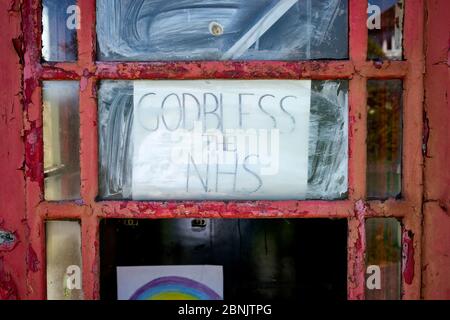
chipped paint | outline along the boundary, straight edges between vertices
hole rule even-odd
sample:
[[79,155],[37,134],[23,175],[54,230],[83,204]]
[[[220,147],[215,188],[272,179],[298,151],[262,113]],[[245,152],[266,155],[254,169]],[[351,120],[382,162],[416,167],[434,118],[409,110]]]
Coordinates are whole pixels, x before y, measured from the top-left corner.
[[8,11],[11,12],[20,13],[21,7],[21,0],[14,0],[10,2],[10,7]]
[[28,248],[27,252],[26,261],[28,268],[29,271],[36,272],[40,270],[39,263],[40,265],[40,263],[34,250],[31,245]]
[[84,69],[83,72],[80,82],[80,89],[81,91],[85,91],[87,89],[89,81],[90,78],[94,76],[88,69]]
[[414,277],[414,234],[410,231],[404,229],[402,237],[402,271],[405,283],[411,285],[413,281]]
[[430,128],[429,121],[426,110],[424,110],[423,113],[424,124],[423,133],[423,139],[422,150],[423,156],[427,158],[429,157],[428,150],[428,144],[430,133]]
[[140,63],[134,62],[120,63],[98,62],[96,65],[96,76],[100,78],[115,79],[171,79],[175,80],[188,79],[274,79],[278,78],[287,79],[300,79],[311,78],[320,80],[341,79],[350,78],[354,69],[351,63],[340,61],[301,61],[297,62],[267,61],[252,61],[244,62],[232,61],[216,62],[212,61],[190,62],[179,62],[144,62]]
[[348,238],[348,266],[349,270],[348,287],[348,296],[349,300],[363,300],[365,295],[365,250],[366,246],[365,229],[365,218],[367,214],[367,207],[363,200],[358,200],[355,205],[353,217],[349,219],[348,227],[349,231]]
[[43,133],[42,127],[37,127],[35,122],[30,122],[30,129],[25,131],[25,144],[26,162],[25,175],[33,182],[39,182],[43,181],[43,165],[36,165],[36,163],[42,163],[43,159],[43,145],[42,141]]
[[19,299],[17,287],[15,282],[12,277],[10,273],[5,270],[4,263],[4,258],[0,256],[0,300],[17,300]]
[[16,233],[15,232],[11,232],[4,230],[0,229],[0,252],[8,252],[13,250],[17,244],[18,242],[18,238]]
[[0,215],[0,299],[18,299],[26,296],[26,267],[24,261],[24,245],[27,241],[22,229],[22,220],[26,214],[25,199],[25,192],[24,165],[25,159],[23,143],[23,87],[22,76],[25,52],[24,47],[24,37],[21,25],[21,11],[23,1],[19,0],[0,1],[0,21],[5,22],[2,27],[2,41],[0,41],[0,84],[0,113],[1,117],[0,132],[1,139],[0,158],[0,174],[1,178],[0,193],[1,210]]
[[12,38],[13,46],[19,58],[19,62],[22,66],[24,62],[23,41],[23,37],[21,36],[18,37],[13,39]]
[[348,218],[348,212],[352,210],[352,205],[350,201],[338,201],[334,202],[324,201],[232,201],[228,202],[218,201],[174,201],[168,202],[162,201],[158,202],[154,201],[102,201],[95,205],[96,210],[101,211],[101,216],[112,218],[117,217],[152,218],[177,218],[188,217],[192,218],[196,217],[223,218],[231,217],[236,218],[256,218],[260,217],[271,218],[278,218],[288,216],[292,218],[309,217],[314,218],[321,217],[344,218]]

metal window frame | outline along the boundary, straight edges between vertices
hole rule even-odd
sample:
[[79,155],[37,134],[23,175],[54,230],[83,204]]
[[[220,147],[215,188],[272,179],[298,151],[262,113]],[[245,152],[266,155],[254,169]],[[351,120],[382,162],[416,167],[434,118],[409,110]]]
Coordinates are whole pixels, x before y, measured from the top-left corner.
[[[81,27],[78,31],[78,61],[73,63],[41,63],[41,0],[23,0],[22,21],[24,48],[24,62],[23,81],[26,205],[30,235],[30,247],[37,261],[45,261],[45,221],[53,219],[79,219],[82,226],[83,287],[85,299],[99,299],[99,223],[102,218],[230,218],[339,218],[348,219],[348,299],[364,299],[365,273],[364,259],[365,251],[365,237],[364,222],[367,217],[395,217],[403,220],[403,228],[413,234],[414,261],[412,266],[415,276],[410,283],[402,277],[403,299],[420,299],[423,172],[422,137],[423,128],[424,12],[424,0],[406,0],[404,26],[404,61],[367,62],[367,1],[349,0],[349,59],[341,61],[311,61],[289,62],[276,61],[218,62],[96,62],[95,0],[77,0],[81,13]],[[148,201],[96,201],[98,176],[97,83],[101,79],[214,79],[349,79],[349,199],[337,201],[251,201],[237,202],[203,201],[156,202]],[[45,202],[44,196],[41,82],[45,80],[78,80],[80,84],[80,130],[81,202]],[[402,79],[404,88],[402,179],[402,199],[391,199],[384,201],[366,201],[366,122],[367,79]],[[28,286],[34,288],[29,297],[33,299],[46,299],[45,265],[32,272],[27,273]]]

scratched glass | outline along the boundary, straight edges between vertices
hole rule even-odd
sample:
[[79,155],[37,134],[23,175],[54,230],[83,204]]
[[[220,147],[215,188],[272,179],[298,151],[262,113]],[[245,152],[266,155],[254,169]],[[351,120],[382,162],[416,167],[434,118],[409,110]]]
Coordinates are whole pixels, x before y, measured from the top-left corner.
[[368,15],[368,58],[371,60],[401,60],[403,57],[403,28],[404,6],[404,0],[369,0]]
[[50,300],[83,300],[82,279],[81,269],[82,265],[81,244],[81,226],[79,221],[46,221],[46,249],[47,283],[47,298]]
[[[99,198],[104,199],[164,200],[214,199],[219,200],[341,199],[347,195],[348,130],[348,81],[244,80],[146,81],[107,81],[100,82],[99,93]],[[200,140],[200,147],[208,152],[202,159],[187,156],[173,157],[174,148],[170,147],[180,132],[196,132],[195,119],[199,120],[200,136],[185,144],[191,146]],[[216,142],[207,133],[212,128],[219,132],[220,151],[231,157],[231,163],[219,161],[211,151]],[[275,164],[278,172],[264,173],[262,163],[251,165],[246,160],[266,159],[269,165]],[[242,132],[254,132],[248,137],[249,144],[240,149],[239,140]],[[306,112],[297,115],[298,110],[308,108]],[[183,157],[187,162],[178,165]]]
[[365,296],[366,300],[399,300],[401,297],[401,225],[399,221],[394,218],[372,218],[366,220],[365,228],[366,230],[366,267],[370,268],[366,274],[366,281]]
[[42,56],[45,61],[52,62],[62,62],[77,61],[77,13],[79,13],[76,0],[43,0],[42,19],[42,25],[43,29],[42,36]]
[[399,197],[401,193],[402,161],[402,99],[403,89],[401,80],[369,80],[367,86],[368,90],[367,155],[367,195],[369,199],[384,199],[392,197]]
[[73,200],[80,199],[80,185],[79,128],[80,124],[79,113],[79,83],[76,81],[43,81],[43,129],[44,151],[44,172],[45,200],[50,201]]
[[202,0],[97,0],[97,21],[98,59],[105,61],[203,60],[298,60],[321,59],[348,59],[348,0],[220,0],[216,1]]

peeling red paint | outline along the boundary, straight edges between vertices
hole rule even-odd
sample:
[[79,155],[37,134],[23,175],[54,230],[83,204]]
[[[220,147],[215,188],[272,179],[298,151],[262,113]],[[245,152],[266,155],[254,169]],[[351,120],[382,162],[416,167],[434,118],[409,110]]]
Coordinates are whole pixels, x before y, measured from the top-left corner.
[[6,271],[5,270],[3,257],[0,257],[0,300],[17,300],[19,299],[17,287],[10,273]]
[[344,61],[298,61],[294,62],[274,61],[247,61],[243,62],[239,61],[177,61],[175,62],[133,62],[121,63],[99,62],[96,65],[96,71],[95,73],[98,78],[119,79],[275,79],[279,78],[290,79],[310,78],[319,79],[344,78],[350,78],[353,70],[351,63]]
[[48,63],[45,67],[45,78],[51,79],[78,80],[79,76],[77,72],[73,70],[68,70],[62,67],[58,66],[58,64],[56,63]]
[[354,212],[354,217],[349,220],[348,251],[348,261],[350,272],[349,271],[348,298],[351,300],[363,300],[365,295],[365,250],[366,246],[365,229],[365,217],[367,213],[367,208],[363,200],[356,201]]
[[375,68],[380,69],[381,69],[383,65],[383,61],[380,61],[377,60],[373,61],[373,63],[375,67]]
[[424,156],[425,157],[429,157],[428,152],[428,144],[430,133],[429,119],[428,119],[426,110],[424,110],[423,113],[424,124],[423,133],[423,143],[422,152]]
[[31,272],[36,272],[40,270],[39,265],[39,261],[35,252],[31,245],[28,247],[26,259],[28,270],[33,271]]
[[19,0],[13,0],[10,5],[9,12],[14,12],[19,13],[21,9],[21,1]]
[[0,219],[0,300],[26,298],[26,287],[25,244],[28,240],[24,235],[21,222],[26,213],[25,200],[25,192],[26,188],[23,169],[25,161],[23,131],[23,82],[22,74],[25,61],[24,36],[21,26],[22,21],[21,12],[23,0],[0,1],[0,21],[4,22],[2,26],[2,41],[0,41],[0,112],[1,116],[0,133],[0,175],[1,179],[0,192],[0,202],[1,206]]
[[88,69],[84,69],[83,72],[80,82],[80,89],[81,91],[85,91],[88,86],[89,79],[94,76],[92,73],[90,73]]
[[42,137],[43,131],[41,127],[36,127],[36,123],[32,121],[30,129],[25,131],[25,141],[26,165],[25,172],[26,176],[32,181],[36,182],[41,182],[43,179],[43,165],[35,165],[37,164],[41,164],[43,160],[43,150]]
[[0,229],[0,252],[9,252],[11,251],[15,248],[19,241],[18,240],[18,236],[16,232],[12,232]]
[[227,202],[221,201],[170,201],[166,202],[162,201],[157,202],[153,201],[102,201],[95,205],[103,213],[104,217],[128,217],[132,216],[135,218],[172,218],[183,217],[238,218],[255,218],[260,217],[273,218],[290,216],[290,218],[311,217],[319,217],[323,216],[339,218],[347,218],[352,206],[351,201],[337,201],[332,203],[328,201],[231,201]]
[[403,275],[405,282],[410,285],[413,281],[414,275],[414,236],[412,232],[404,229],[402,239],[402,267]]
[[23,42],[23,37],[21,36],[18,37],[13,39],[12,38],[13,46],[19,58],[19,61],[22,66],[24,62]]
[[[32,97],[33,93],[38,86],[38,84],[35,80],[31,78],[28,78],[24,80],[25,84],[23,91],[24,103],[25,108],[28,108],[32,103]],[[32,71],[28,71],[27,74],[30,73],[34,72]]]

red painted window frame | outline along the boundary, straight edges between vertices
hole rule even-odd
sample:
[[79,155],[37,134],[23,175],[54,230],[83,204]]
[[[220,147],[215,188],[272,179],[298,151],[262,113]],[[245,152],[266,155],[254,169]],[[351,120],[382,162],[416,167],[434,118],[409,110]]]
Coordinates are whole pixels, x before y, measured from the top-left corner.
[[[416,276],[410,281],[402,277],[403,299],[420,299],[421,234],[423,181],[422,131],[424,46],[424,0],[406,0],[404,26],[404,61],[388,61],[381,63],[367,61],[367,1],[349,0],[349,59],[344,61],[309,61],[293,62],[271,61],[225,62],[96,62],[95,0],[78,0],[81,13],[81,28],[78,32],[78,61],[73,63],[41,63],[41,0],[24,0],[22,8],[24,55],[23,89],[26,180],[26,208],[30,230],[30,247],[37,261],[45,261],[45,220],[76,219],[82,222],[83,287],[85,299],[99,299],[99,221],[104,218],[177,218],[181,217],[230,218],[340,218],[348,219],[348,299],[364,299],[365,271],[364,261],[365,249],[364,220],[369,217],[394,217],[402,219],[404,229],[414,234],[413,245],[405,250],[412,250],[414,259],[407,262]],[[98,177],[97,82],[103,79],[349,79],[349,194],[347,200],[333,201],[251,201],[231,202],[209,201],[154,202],[120,201],[96,201]],[[45,80],[78,80],[80,84],[80,128],[81,202],[45,202],[44,195],[41,82]],[[366,100],[367,96],[366,79],[402,79],[404,87],[402,199],[390,199],[386,201],[366,201],[366,139],[367,119]],[[45,265],[27,275],[28,285],[34,289],[29,296],[36,299],[46,299],[46,282]]]

